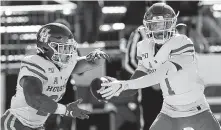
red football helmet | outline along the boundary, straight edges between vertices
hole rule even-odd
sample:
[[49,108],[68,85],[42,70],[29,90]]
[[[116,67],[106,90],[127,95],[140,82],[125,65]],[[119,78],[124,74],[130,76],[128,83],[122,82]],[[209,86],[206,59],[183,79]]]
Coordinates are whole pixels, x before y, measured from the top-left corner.
[[153,38],[153,39],[156,43],[161,44],[165,43],[165,41],[171,38],[175,32],[177,19],[179,13],[176,15],[173,9],[168,5],[164,3],[155,3],[148,9],[144,16],[143,23],[145,27],[146,32],[149,38]]
[[50,23],[45,25],[38,31],[37,36],[37,45],[38,53],[42,53],[46,58],[50,60],[54,63],[58,65],[59,67],[64,68],[69,64],[72,64],[73,62],[73,58],[76,57],[77,57],[77,43],[74,39],[74,37],[72,33],[65,25],[58,23]]

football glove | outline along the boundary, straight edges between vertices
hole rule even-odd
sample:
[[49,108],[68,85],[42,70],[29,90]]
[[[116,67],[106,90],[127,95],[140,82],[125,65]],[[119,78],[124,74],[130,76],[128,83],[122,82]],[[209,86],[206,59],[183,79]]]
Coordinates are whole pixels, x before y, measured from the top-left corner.
[[65,116],[71,117],[73,118],[86,119],[84,118],[88,119],[89,118],[88,114],[92,113],[86,110],[81,109],[78,107],[78,103],[79,104],[83,101],[82,99],[78,99],[77,101],[70,103],[66,105],[66,109]]
[[95,49],[95,50],[89,53],[86,57],[86,60],[89,62],[93,62],[91,63],[95,62],[95,60],[102,58],[108,60],[109,62],[110,59],[108,55],[107,53],[106,55],[106,53],[99,49]]
[[121,93],[122,92],[126,90],[127,90],[128,85],[123,81],[116,80],[116,79],[111,77],[107,77],[110,82],[104,83],[101,84],[102,88],[105,87],[104,89],[101,89],[97,91],[97,92],[101,94],[103,98],[106,98],[104,99],[108,100],[115,96],[119,96]]
[[105,103],[109,102],[102,97],[102,96],[99,92],[104,90],[104,89],[108,87],[109,86],[102,87],[101,84],[107,82],[105,83],[111,82],[117,80],[117,79],[107,76],[103,76],[105,77],[97,78],[96,78],[91,82],[90,87],[91,94],[100,102],[105,102]]

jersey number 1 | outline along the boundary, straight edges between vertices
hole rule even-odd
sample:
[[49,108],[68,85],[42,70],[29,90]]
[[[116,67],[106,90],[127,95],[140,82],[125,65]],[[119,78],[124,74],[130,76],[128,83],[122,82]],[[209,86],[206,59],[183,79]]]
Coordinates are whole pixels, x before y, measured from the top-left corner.
[[169,83],[169,81],[167,77],[165,80],[167,88],[168,88],[168,91],[169,95],[174,95],[175,93],[172,89]]

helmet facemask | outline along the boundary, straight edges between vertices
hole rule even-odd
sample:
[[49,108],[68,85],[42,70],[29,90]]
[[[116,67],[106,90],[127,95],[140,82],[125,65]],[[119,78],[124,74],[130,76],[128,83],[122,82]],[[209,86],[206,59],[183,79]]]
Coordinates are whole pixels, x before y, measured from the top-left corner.
[[163,44],[172,37],[175,32],[176,27],[177,17],[179,13],[173,18],[163,18],[163,16],[156,16],[152,18],[154,19],[150,20],[143,20],[143,23],[145,27],[146,31],[147,34],[149,38],[152,38],[155,42],[159,44]]
[[50,59],[54,62],[53,63],[57,64],[58,66],[62,68],[66,68],[69,65],[73,64],[76,60],[75,58],[78,56],[77,51],[77,42],[73,39],[69,39],[67,43],[63,44],[65,43],[52,42],[48,43],[49,47],[54,51],[54,53]]

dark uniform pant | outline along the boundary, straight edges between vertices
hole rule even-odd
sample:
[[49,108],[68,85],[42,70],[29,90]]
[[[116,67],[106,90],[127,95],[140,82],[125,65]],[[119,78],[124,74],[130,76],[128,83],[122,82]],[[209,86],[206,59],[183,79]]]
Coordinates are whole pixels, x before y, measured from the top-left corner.
[[35,128],[31,128],[27,126],[25,126],[12,114],[8,111],[7,110],[1,118],[1,130],[44,130],[44,129],[43,127],[34,129]]
[[208,111],[205,111],[196,115],[195,115],[188,117],[172,118],[165,114],[161,113],[159,114],[155,120],[150,128],[150,130],[221,130],[220,126],[218,122],[215,118],[210,110],[206,110]]

